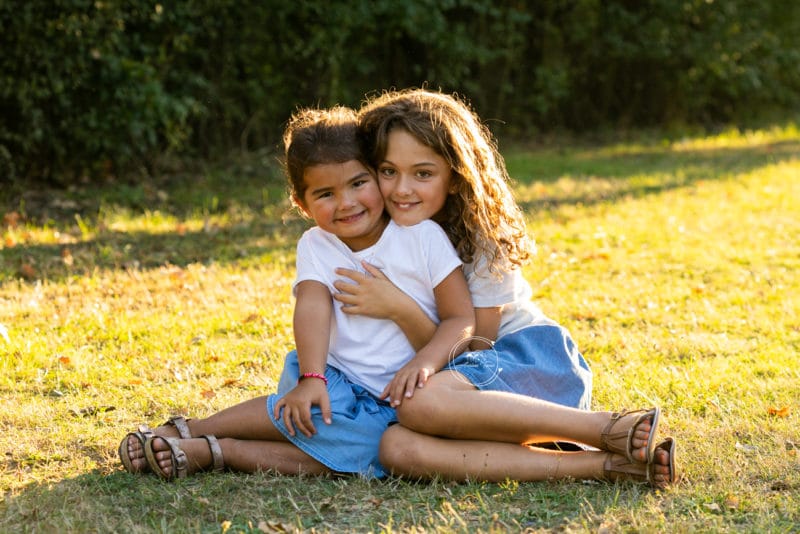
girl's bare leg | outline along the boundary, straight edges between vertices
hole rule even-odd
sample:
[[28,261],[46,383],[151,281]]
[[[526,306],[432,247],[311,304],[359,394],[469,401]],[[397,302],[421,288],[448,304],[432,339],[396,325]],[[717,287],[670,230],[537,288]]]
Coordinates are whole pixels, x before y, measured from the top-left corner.
[[[328,468],[289,442],[283,441],[243,440],[223,437],[219,442],[225,466],[236,471],[251,473],[270,470],[289,475],[308,474],[321,474],[329,472]],[[212,455],[207,441],[202,438],[180,440],[180,447],[185,452],[189,462],[188,474],[212,466]],[[152,446],[161,469],[166,476],[172,472],[171,452],[165,440],[155,439]]]
[[417,478],[430,478],[437,476],[456,481],[475,480],[499,482],[509,479],[521,481],[536,481],[560,479],[570,477],[576,479],[589,479],[602,478],[605,452],[564,452],[533,448],[518,444],[487,441],[445,439],[414,432],[399,425],[394,425],[385,432],[381,441],[380,462],[395,474]]
[[[509,479],[521,481],[538,481],[568,478],[579,479],[605,479],[604,463],[608,453],[599,451],[571,452],[552,451],[517,444],[486,441],[445,439],[418,433],[395,424],[383,434],[380,449],[380,462],[395,474],[417,478],[430,478],[438,476],[457,481],[476,480],[499,482]],[[667,451],[659,450],[655,458],[656,485],[662,485],[669,477],[669,457]]]
[[[420,433],[456,439],[502,442],[516,444],[556,441],[573,441],[600,448],[601,434],[610,420],[611,412],[594,412],[571,408],[526,396],[493,391],[479,391],[460,375],[451,371],[443,371],[432,376],[424,387],[415,391],[412,399],[404,399],[397,410],[399,422],[407,428]],[[635,449],[646,447],[650,426],[649,420],[638,425],[635,431],[633,443]],[[640,449],[642,457],[645,449]]]

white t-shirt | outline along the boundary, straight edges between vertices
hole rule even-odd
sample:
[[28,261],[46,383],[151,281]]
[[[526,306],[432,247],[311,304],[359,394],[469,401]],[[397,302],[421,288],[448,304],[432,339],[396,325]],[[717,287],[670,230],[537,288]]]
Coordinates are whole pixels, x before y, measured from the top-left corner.
[[474,308],[502,306],[501,320],[497,338],[525,327],[540,324],[555,324],[551,319],[547,318],[544,314],[532,300],[532,289],[523,276],[519,268],[511,268],[492,273],[488,271],[486,256],[481,256],[472,263],[464,265],[464,273],[466,277],[473,303]]
[[[442,229],[433,221],[424,221],[414,226],[402,227],[390,221],[378,242],[369,248],[354,253],[334,235],[317,227],[307,230],[297,244],[297,277],[293,285],[293,290],[301,281],[314,280],[325,284],[332,293],[337,292],[333,285],[333,281],[344,279],[333,271],[340,267],[364,272],[360,262],[364,260],[382,270],[397,287],[415,300],[421,308],[435,323],[439,322],[433,289],[457,268],[461,267],[461,262],[452,245]],[[334,300],[328,363],[346,374],[351,381],[364,387],[375,395],[379,395],[397,371],[415,355],[415,351],[400,328],[392,320],[345,314],[341,310],[342,304]]]

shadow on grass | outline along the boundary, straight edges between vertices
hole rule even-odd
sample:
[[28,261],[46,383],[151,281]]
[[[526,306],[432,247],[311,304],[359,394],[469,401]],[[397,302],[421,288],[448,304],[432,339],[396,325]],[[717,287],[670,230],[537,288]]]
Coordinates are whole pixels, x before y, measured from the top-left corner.
[[74,276],[89,275],[96,270],[147,270],[169,265],[181,267],[196,263],[206,264],[215,263],[224,265],[237,262],[270,261],[281,261],[293,256],[297,239],[309,224],[300,220],[283,223],[258,222],[240,223],[194,231],[175,231],[162,233],[102,231],[94,238],[73,243],[24,245],[3,249],[0,253],[0,282],[17,279],[32,281],[43,277],[56,282]]
[[321,531],[385,531],[417,528],[458,532],[481,531],[521,531],[527,529],[558,529],[595,522],[610,508],[621,507],[632,510],[645,506],[643,497],[650,492],[641,485],[583,484],[579,482],[507,484],[424,482],[412,482],[395,479],[377,480],[280,476],[268,474],[203,474],[173,483],[162,482],[151,476],[137,476],[119,471],[105,474],[98,470],[54,483],[36,483],[28,486],[17,495],[0,500],[0,524],[17,531],[44,532],[217,532],[226,521],[233,532],[246,531],[288,532],[313,529]]
[[[54,228],[65,234],[77,235],[75,244],[37,244],[0,248],[0,282],[18,279],[33,281],[44,278],[58,280],[77,275],[86,275],[97,269],[148,269],[166,265],[184,266],[192,263],[268,261],[276,254],[284,255],[293,253],[296,240],[308,223],[301,220],[281,222],[281,214],[287,207],[282,181],[275,172],[254,173],[229,170],[191,180],[185,176],[155,184],[128,185],[121,191],[113,185],[69,191],[27,190],[16,203],[25,206],[25,218]],[[581,150],[513,152],[507,158],[510,172],[519,187],[518,200],[524,211],[531,213],[567,205],[587,205],[655,194],[705,181],[728,179],[800,157],[800,141],[781,141],[757,146],[685,149],[654,146],[633,149],[608,147]],[[239,222],[192,232],[175,230],[165,233],[98,231],[96,237],[83,241],[79,227],[82,221],[93,227],[103,211],[127,210],[134,216],[157,212],[182,220],[193,215],[233,214]],[[237,216],[248,213],[247,221]]]

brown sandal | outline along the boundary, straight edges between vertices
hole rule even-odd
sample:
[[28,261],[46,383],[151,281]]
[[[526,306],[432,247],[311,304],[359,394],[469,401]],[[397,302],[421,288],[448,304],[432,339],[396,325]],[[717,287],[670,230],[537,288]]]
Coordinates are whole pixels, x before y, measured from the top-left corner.
[[145,425],[140,425],[138,431],[128,433],[122,440],[118,449],[118,454],[125,470],[130,473],[136,474],[148,472],[149,469],[146,463],[141,469],[135,468],[129,455],[128,446],[129,438],[132,437],[139,441],[141,447],[143,448],[146,441],[154,435],[151,429]]
[[[629,463],[642,464],[651,464],[655,447],[655,437],[658,427],[660,416],[660,410],[657,406],[648,410],[624,411],[620,413],[613,413],[609,422],[601,434],[601,448],[613,453],[625,456]],[[651,417],[651,427],[646,448],[644,461],[640,461],[633,458],[633,436],[638,425]],[[620,422],[625,423],[624,419],[628,420],[629,425],[612,433],[612,429]]]
[[628,480],[648,483],[655,488],[662,489],[678,480],[679,476],[676,467],[675,457],[676,453],[676,440],[669,436],[656,446],[654,450],[663,449],[669,452],[669,475],[667,480],[661,483],[657,483],[655,477],[655,463],[644,464],[639,462],[630,462],[624,455],[608,452],[603,466],[605,479],[613,481],[620,480]]
[[[133,464],[128,451],[128,439],[132,437],[138,440],[143,450],[145,444],[148,439],[155,436],[154,431],[148,426],[143,424],[139,426],[137,431],[126,434],[119,446],[118,453],[122,464],[127,472],[135,474],[146,473],[150,471],[148,464],[139,469],[134,468]],[[171,416],[162,426],[174,426],[178,432],[181,439],[190,439],[192,436],[187,423],[188,420],[182,416]]]
[[[145,456],[151,470],[161,478],[169,481],[178,478],[186,478],[189,474],[188,470],[189,462],[187,455],[180,446],[180,440],[175,438],[167,437],[154,436],[147,439],[144,448]],[[224,469],[224,462],[221,448],[215,436],[211,435],[204,435],[200,437],[206,440],[209,446],[212,456],[212,472],[222,472]],[[167,444],[171,454],[170,459],[172,468],[170,474],[165,474],[158,462],[158,460],[155,456],[156,452],[153,448],[153,444],[156,439],[162,439]]]

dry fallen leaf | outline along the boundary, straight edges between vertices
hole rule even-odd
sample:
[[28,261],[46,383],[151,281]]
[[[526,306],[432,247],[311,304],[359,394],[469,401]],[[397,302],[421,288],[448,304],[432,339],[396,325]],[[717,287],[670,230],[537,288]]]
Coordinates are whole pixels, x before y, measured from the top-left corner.
[[263,521],[263,520],[258,523],[257,527],[259,531],[270,534],[279,534],[284,533],[293,532],[294,530],[290,524],[283,523],[276,521]]
[[66,366],[70,366],[71,364],[71,359],[67,356],[59,356],[58,359],[59,363]]
[[5,226],[9,228],[17,228],[18,224],[21,217],[19,213],[15,211],[7,212],[3,217],[3,221]]
[[753,454],[758,452],[758,447],[753,445],[747,444],[743,444],[737,441],[734,446],[736,450],[739,450],[746,454]]
[[740,501],[738,497],[732,494],[728,494],[725,499],[724,503],[726,508],[731,509],[738,509]]
[[595,260],[606,260],[610,259],[608,254],[603,252],[598,252],[600,253],[591,253],[583,257],[582,260],[584,262]]
[[212,390],[208,389],[210,390],[205,390],[201,392],[201,396],[206,399],[211,399],[215,397],[216,393]]
[[91,406],[86,408],[76,409],[71,409],[70,412],[76,416],[87,417],[115,410],[116,408],[113,406],[101,406],[99,407]]
[[35,279],[37,276],[37,272],[36,268],[32,265],[28,263],[23,263],[20,268],[20,274],[25,278],[29,280]]
[[790,410],[788,406],[783,407],[778,409],[779,408],[770,407],[768,410],[768,414],[772,416],[781,417],[786,417],[790,414]]

